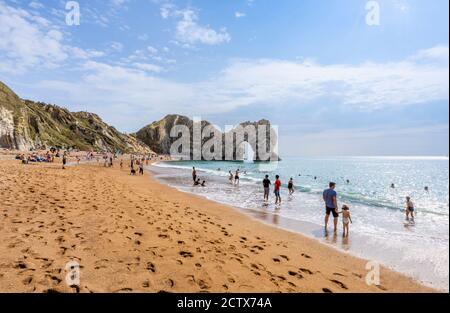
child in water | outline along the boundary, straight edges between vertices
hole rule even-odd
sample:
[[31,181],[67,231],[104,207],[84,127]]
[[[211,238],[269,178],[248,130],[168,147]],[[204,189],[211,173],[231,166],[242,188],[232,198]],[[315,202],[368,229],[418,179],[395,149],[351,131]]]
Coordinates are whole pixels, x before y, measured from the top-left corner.
[[352,221],[350,212],[350,208],[346,205],[345,204],[342,208],[342,212],[339,213],[343,215],[343,228],[344,232],[343,236],[346,237],[350,236],[349,235],[349,226]]
[[294,187],[294,183],[293,178],[291,178],[288,184],[289,195],[291,196],[293,195],[295,191]]

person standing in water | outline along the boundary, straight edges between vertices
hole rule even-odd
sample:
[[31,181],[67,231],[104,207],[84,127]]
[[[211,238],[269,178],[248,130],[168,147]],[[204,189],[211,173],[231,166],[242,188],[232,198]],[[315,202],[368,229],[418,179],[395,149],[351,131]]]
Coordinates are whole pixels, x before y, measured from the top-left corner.
[[294,183],[293,178],[291,178],[288,184],[289,195],[291,196],[293,195],[295,191],[294,187]]
[[280,176],[278,175],[276,175],[276,179],[275,183],[274,192],[276,197],[276,201],[275,203],[276,205],[280,205],[282,200],[281,199],[281,188],[282,182],[281,184]]
[[197,172],[195,167],[193,167],[192,176],[194,183],[197,181]]
[[235,174],[235,178],[234,176],[235,181],[235,185],[239,185],[240,181],[240,170],[238,169]]
[[414,222],[415,218],[414,219],[415,206],[410,197],[408,197],[410,196],[406,197],[406,220],[409,221],[410,221],[410,214],[411,216],[411,221]]
[[234,176],[231,170],[229,172],[229,180],[231,184],[234,184]]
[[269,178],[269,175],[266,175],[264,181],[263,179],[264,194],[264,198],[265,202],[268,202],[269,200],[270,188],[271,182]]
[[349,235],[349,226],[352,221],[350,212],[350,208],[346,205],[345,204],[342,208],[342,212],[340,214],[344,215],[343,216],[343,237],[348,237]]
[[334,230],[335,234],[337,232],[337,228],[338,220],[339,215],[337,211],[338,210],[337,199],[337,194],[335,190],[336,186],[336,183],[330,181],[329,188],[330,189],[326,189],[323,193],[323,199],[325,203],[326,209],[325,224],[325,228],[326,232],[328,229],[328,225],[329,219],[331,214],[333,214],[334,222]]

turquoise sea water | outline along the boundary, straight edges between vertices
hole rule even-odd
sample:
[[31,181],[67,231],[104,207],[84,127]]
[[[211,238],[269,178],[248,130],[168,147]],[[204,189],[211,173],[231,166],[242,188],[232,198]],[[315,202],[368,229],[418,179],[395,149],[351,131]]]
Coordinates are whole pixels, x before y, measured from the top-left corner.
[[[334,246],[366,259],[375,260],[413,277],[427,284],[448,291],[449,277],[449,158],[401,157],[346,157],[344,158],[288,158],[276,163],[202,162],[187,161],[159,163],[153,169],[161,180],[183,191],[198,194],[213,200],[241,208],[272,215],[285,220],[291,225],[306,223],[309,227],[290,227],[290,229],[318,238],[332,244],[338,242],[324,238],[322,232],[324,213],[322,193],[330,181],[336,182],[340,206],[346,204],[350,206],[354,222],[351,226],[350,242],[340,242]],[[284,189],[282,195],[284,201],[281,207],[264,204],[261,183],[265,174],[270,175],[273,182],[276,174],[280,175],[285,187],[290,177],[294,178],[297,192],[291,198]],[[414,226],[405,223],[404,209],[406,195],[411,197],[417,208],[417,218]],[[199,171],[199,176],[208,182],[206,188],[192,188],[191,170],[194,165]],[[240,187],[234,187],[228,181],[228,170],[234,171],[239,168],[243,173]],[[396,188],[391,188],[391,184],[395,184]],[[426,185],[430,191],[424,190]]]

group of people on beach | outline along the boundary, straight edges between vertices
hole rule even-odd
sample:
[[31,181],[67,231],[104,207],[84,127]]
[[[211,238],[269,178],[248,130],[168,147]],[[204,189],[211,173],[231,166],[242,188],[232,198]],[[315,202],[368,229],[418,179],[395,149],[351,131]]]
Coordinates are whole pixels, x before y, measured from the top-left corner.
[[[138,176],[143,176],[144,174],[144,164],[148,166],[151,159],[150,157],[144,157],[146,156],[141,157],[137,157],[133,155],[130,159],[130,166],[129,164],[130,170],[130,174],[133,176],[140,175]],[[120,167],[123,168],[123,160],[121,160]]]
[[[349,236],[350,226],[353,223],[349,205],[343,205],[339,211],[338,201],[337,203],[338,196],[336,190],[337,183],[330,182],[328,188],[324,190],[322,196],[325,208],[325,230],[328,234],[328,223],[329,225],[331,214],[333,217],[334,233],[337,233],[339,218],[342,217],[343,234],[344,238]],[[280,206],[282,201],[281,194],[282,184],[280,176],[276,174],[273,186],[273,190],[275,197],[275,205]],[[410,197],[406,197],[406,220],[410,223],[414,223],[415,217],[415,206]],[[264,193],[264,201],[267,205],[269,201],[272,183],[268,174],[265,176],[262,182]],[[235,172],[229,171],[229,181],[234,186],[240,185],[241,170],[237,169]],[[192,177],[194,182],[194,186],[206,186],[206,181],[199,178],[196,168],[193,166]],[[294,178],[290,178],[287,185],[288,195],[292,196],[295,192]],[[346,179],[346,183],[349,184],[350,180]],[[425,190],[429,190],[426,186]]]
[[45,153],[33,152],[29,153],[31,154],[27,154],[21,153],[22,154],[17,154],[15,158],[16,160],[20,160],[22,164],[37,163],[53,163],[55,162],[55,158],[59,158],[61,157],[61,153],[59,149],[51,148],[53,149],[46,151]]
[[[276,200],[275,203],[276,205],[280,205],[282,201],[281,196],[281,191],[282,183],[279,175],[275,176],[274,188],[274,192]],[[270,187],[272,183],[269,178],[269,174],[268,176],[267,174],[263,180],[264,196],[264,200],[266,203],[269,201],[270,191]],[[291,178],[288,183],[288,188],[289,196],[293,195],[295,191],[293,178]]]
[[328,189],[324,190],[323,195],[323,200],[325,204],[326,211],[325,218],[325,227],[326,233],[328,230],[328,225],[331,214],[333,215],[334,221],[334,233],[337,233],[338,220],[340,215],[342,215],[343,229],[343,236],[348,238],[349,234],[349,227],[352,222],[350,211],[350,209],[347,205],[343,205],[341,211],[338,211],[337,194],[335,190],[336,186],[336,183],[330,181]]
[[[343,221],[344,236],[348,238],[349,232],[349,226],[352,221],[350,212],[350,208],[346,205],[343,205],[342,210],[338,212],[337,193],[335,190],[336,186],[336,183],[330,181],[329,188],[323,192],[323,200],[325,203],[326,210],[325,223],[325,230],[328,231],[328,227],[329,219],[332,213],[334,220],[334,232],[337,233],[337,228],[339,216],[342,215]],[[406,196],[406,206],[405,210],[406,216],[406,222],[414,224],[415,220],[415,206],[410,196]]]
[[194,184],[194,187],[199,187],[197,186],[206,187],[206,180],[203,180],[202,182],[201,178],[198,177],[196,168],[194,167],[193,166],[192,176]]

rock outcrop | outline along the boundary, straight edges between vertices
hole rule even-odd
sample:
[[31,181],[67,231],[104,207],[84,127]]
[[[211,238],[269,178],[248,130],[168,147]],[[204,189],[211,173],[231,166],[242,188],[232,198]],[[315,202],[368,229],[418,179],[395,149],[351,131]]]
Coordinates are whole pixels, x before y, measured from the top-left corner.
[[116,152],[151,153],[150,149],[136,138],[119,132],[113,127],[108,125],[96,114],[84,112],[71,112],[66,109],[57,106],[20,99],[10,88],[0,82],[0,147],[4,148],[21,150],[40,149],[47,149],[51,147],[72,148],[86,151],[90,150]]
[[[143,128],[135,134],[137,138],[146,144],[154,151],[161,154],[171,154],[171,147],[181,138],[182,134],[171,133],[175,126],[185,126],[189,133],[189,153],[183,157],[186,159],[198,159],[205,160],[204,155],[197,153],[199,145],[195,145],[195,138],[202,138],[200,147],[204,147],[205,143],[211,142],[214,137],[219,138],[221,151],[219,160],[236,161],[244,160],[245,150],[242,143],[248,142],[254,152],[254,161],[261,161],[280,160],[275,150],[277,144],[278,138],[276,133],[268,120],[261,120],[257,122],[245,122],[240,124],[228,132],[224,133],[217,129],[207,121],[203,121],[197,122],[198,127],[196,128],[198,133],[194,136],[195,129],[193,120],[181,115],[167,115],[166,117]],[[206,127],[210,127],[203,137],[198,136],[204,132]],[[241,136],[236,136],[236,132],[241,129]],[[255,132],[245,132],[250,128],[255,130]],[[261,150],[265,152],[264,155],[260,155]],[[215,148],[211,147],[212,153]],[[228,146],[228,153],[226,148]]]

